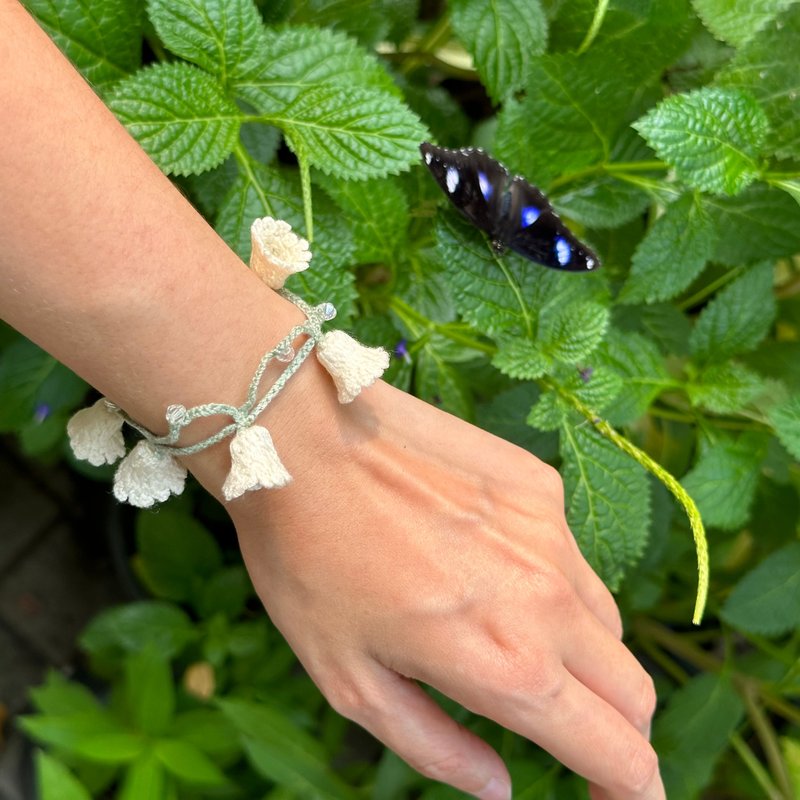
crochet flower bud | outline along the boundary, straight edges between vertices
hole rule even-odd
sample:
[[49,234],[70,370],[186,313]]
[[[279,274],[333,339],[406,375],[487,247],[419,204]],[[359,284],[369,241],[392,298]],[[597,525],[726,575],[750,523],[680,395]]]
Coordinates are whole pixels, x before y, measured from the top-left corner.
[[306,240],[297,236],[287,222],[269,217],[264,217],[254,221],[251,227],[251,249],[250,267],[267,285],[274,289],[282,288],[288,276],[307,269],[312,255],[308,248],[309,244]]
[[231,442],[230,447],[232,465],[222,489],[225,499],[229,501],[243,495],[245,492],[262,488],[279,488],[291,482],[291,477],[279,458],[269,432],[261,426],[254,425],[239,430]]
[[127,502],[136,507],[149,508],[157,502],[166,501],[171,494],[182,494],[187,473],[186,469],[173,458],[169,453],[145,440],[141,440],[131,451],[120,464],[114,477],[113,494],[119,502]]
[[122,432],[123,416],[114,408],[109,407],[105,399],[101,398],[93,406],[77,411],[67,423],[67,432],[72,450],[78,459],[87,461],[94,466],[114,463],[125,454],[125,446]]
[[365,388],[373,384],[383,373],[389,365],[389,354],[382,348],[365,347],[343,331],[337,330],[325,334],[318,343],[316,350],[318,359],[331,375],[337,388],[339,403],[350,403]]

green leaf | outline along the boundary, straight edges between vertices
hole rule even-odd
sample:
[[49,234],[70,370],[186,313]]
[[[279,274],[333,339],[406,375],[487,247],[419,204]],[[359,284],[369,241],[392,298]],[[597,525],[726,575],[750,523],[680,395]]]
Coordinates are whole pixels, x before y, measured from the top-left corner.
[[221,760],[227,760],[240,751],[240,746],[234,726],[217,708],[199,708],[193,710],[180,712],[174,719],[169,731],[171,737],[178,738],[192,745],[208,755]]
[[224,785],[228,782],[226,777],[216,765],[201,750],[185,740],[175,739],[161,739],[155,742],[153,750],[156,757],[170,773],[182,781],[192,785],[205,786],[211,787]]
[[226,97],[219,83],[208,74],[186,63],[173,62],[152,65],[119,82],[109,98],[109,106],[160,168],[168,174],[185,175],[201,173],[222,163],[230,154],[237,141],[242,115],[235,105]]
[[449,4],[453,29],[472,56],[481,79],[491,98],[498,102],[512,92],[522,87],[532,58],[545,52],[547,41],[547,20],[539,0],[496,0],[489,4],[482,0],[451,0]]
[[80,638],[81,646],[92,655],[111,657],[125,653],[136,653],[152,642],[165,658],[172,658],[197,636],[187,615],[181,609],[168,603],[157,601],[138,601],[106,610],[93,619]]
[[105,710],[97,711],[73,713],[62,715],[39,715],[20,718],[20,724],[27,734],[37,741],[87,760],[103,764],[125,764],[135,759],[143,751],[144,741],[140,736],[124,730]]
[[800,460],[800,396],[795,395],[787,401],[772,408],[769,413],[769,419],[774,428],[778,438],[795,459]]
[[727,195],[738,194],[760,175],[758,157],[770,128],[766,115],[751,94],[736,89],[704,88],[696,91],[667,98],[634,124],[660,158],[674,167],[677,175],[694,188]]
[[753,634],[776,637],[800,628],[800,543],[793,542],[769,555],[738,582],[724,604],[721,615],[728,624]]
[[345,88],[372,88],[399,95],[399,91],[380,62],[351,38],[340,32],[314,27],[295,26],[279,30],[267,29],[263,35],[264,42],[260,63],[236,79],[236,93],[261,113],[268,114],[284,108],[309,89],[330,85]]
[[800,181],[794,180],[773,180],[770,184],[786,192],[800,204]]
[[479,426],[529,451],[544,461],[553,461],[557,454],[557,444],[554,436],[538,432],[525,422],[525,417],[539,396],[539,392],[535,384],[525,382],[495,396],[489,403],[478,405],[476,409],[476,421]]
[[146,798],[150,800],[167,800],[169,796],[167,792],[167,777],[163,768],[152,752],[148,750],[127,767],[122,783],[122,787],[118,796],[118,800],[142,800]]
[[[797,52],[796,43],[800,34],[800,6],[794,5],[776,19],[772,20],[741,49],[730,63],[717,77],[716,81],[719,85],[736,87],[750,92],[759,102],[766,113],[772,129],[767,139],[767,149],[782,158],[800,158],[800,118],[796,112],[795,98],[800,90],[800,76],[797,69]],[[788,0],[771,0],[771,6],[785,6]]]
[[419,159],[418,144],[427,137],[427,131],[417,117],[396,97],[383,91],[371,88],[347,89],[333,85],[305,89],[290,105],[266,115],[266,120],[282,128],[292,149],[311,165],[340,178],[358,180],[385,176],[405,169]]
[[[562,54],[542,56],[534,60],[528,74],[526,95],[521,102],[507,102],[499,114],[495,143],[496,155],[513,171],[523,174],[534,183],[545,185],[554,178],[608,160],[616,132],[624,125],[633,87],[619,70],[614,54],[590,51],[586,55]],[[608,74],[614,74],[614,82],[604,80]]]
[[667,708],[656,718],[653,734],[653,743],[658,753],[668,797],[683,800],[697,797],[711,779],[715,764],[728,745],[729,736],[736,730],[744,711],[742,700],[727,675],[704,674],[693,678],[671,696]]
[[620,331],[612,326],[607,332],[605,341],[600,344],[590,360],[592,367],[610,369],[621,378],[624,389],[613,398],[613,404],[602,409],[605,417],[614,425],[629,424],[645,414],[650,405],[670,379],[661,354],[653,341],[637,333]]
[[399,181],[390,179],[379,179],[368,181],[347,181],[330,179],[325,181],[323,185],[326,191],[343,211],[353,233],[355,248],[354,257],[357,263],[375,263],[396,264],[403,256],[403,246],[407,240],[410,218],[408,201]]
[[191,601],[202,588],[208,578],[221,567],[222,559],[219,547],[211,535],[201,524],[185,513],[167,508],[154,513],[140,513],[137,517],[137,540],[138,552],[136,566],[148,588],[158,597],[175,601]]
[[208,619],[215,615],[220,613],[230,618],[236,618],[243,612],[248,599],[254,592],[246,570],[242,565],[234,565],[218,571],[203,583],[196,600],[197,613],[204,619]]
[[597,174],[570,183],[568,188],[550,198],[559,213],[592,228],[598,229],[615,228],[625,224],[640,216],[649,205],[650,199],[645,191],[633,184],[606,174]]
[[352,800],[357,796],[329,769],[319,743],[275,709],[241,700],[225,700],[217,702],[224,714],[239,730],[249,761],[260,774],[276,783],[304,797],[340,798],[344,800]]
[[700,457],[696,464],[682,479],[681,484],[695,501],[706,525],[732,531],[741,527],[747,522],[758,481],[760,467],[765,455],[764,440],[754,436],[743,436],[737,441],[723,441],[708,448]]
[[781,737],[782,750],[790,777],[793,789],[796,795],[800,796],[800,741],[786,737]]
[[558,309],[577,302],[597,299],[603,286],[592,276],[580,281],[571,280],[574,276],[552,270],[532,268],[530,262],[513,254],[498,256],[480,233],[455,214],[442,214],[435,227],[436,250],[458,310],[468,322],[481,332],[507,341],[515,335],[534,340],[539,316],[550,309],[551,319],[558,320]]
[[368,45],[373,45],[388,38],[392,26],[398,18],[409,12],[406,8],[410,0],[296,0],[292,15],[292,21],[311,23],[324,27],[341,29],[354,36],[361,42]]
[[175,708],[175,691],[169,662],[151,643],[141,650],[128,656],[125,662],[125,686],[128,711],[134,727],[146,735],[160,735],[167,729],[173,717]]
[[81,684],[69,681],[60,673],[55,670],[50,670],[43,685],[33,688],[30,692],[31,698],[37,710],[51,716],[60,716],[83,713],[102,713],[102,708],[94,695],[89,689]]
[[774,19],[780,11],[795,1],[793,0],[693,0],[693,6],[706,27],[719,39],[737,47],[744,45],[761,29]]
[[687,385],[687,391],[693,405],[702,406],[715,413],[721,414],[738,412],[766,390],[766,383],[762,377],[741,364],[729,362],[720,364],[712,364],[702,371],[698,377]]
[[446,410],[464,419],[471,420],[474,412],[472,397],[464,381],[454,367],[445,361],[435,348],[426,345],[419,354],[416,362],[415,383],[416,395],[422,399]]
[[175,54],[193,62],[218,78],[223,85],[254,69],[267,50],[262,21],[253,0],[182,0],[173,3],[169,0],[148,0],[147,7],[149,17],[162,41]]
[[498,349],[492,359],[492,364],[504,374],[514,379],[531,380],[538,378],[546,374],[552,368],[552,358],[542,352],[538,344],[522,337],[498,341]]
[[612,590],[618,587],[628,568],[635,563],[643,551],[648,537],[650,521],[650,492],[646,474],[639,465],[587,424],[573,426],[566,424],[561,431],[562,476],[564,481],[568,523],[590,565]]
[[800,251],[800,206],[784,192],[759,183],[735,198],[708,198],[707,206],[713,218],[719,235],[717,248],[714,259],[728,265],[737,265],[758,260],[791,256]]
[[83,0],[61,0],[57,3],[46,0],[25,0],[24,4],[59,47],[90,83],[103,94],[115,82],[137,68],[141,61],[141,32],[143,19],[142,4],[136,0],[105,0],[101,3],[88,3]]
[[686,355],[689,350],[689,340],[692,328],[688,317],[669,302],[643,306],[625,306],[619,305],[613,308],[613,323],[622,330],[639,333],[652,340],[665,355]]
[[18,430],[32,419],[35,411],[35,398],[38,390],[56,366],[56,360],[40,348],[26,339],[20,339],[3,351],[3,356],[0,362],[0,432],[8,432]]
[[687,194],[666,208],[665,212],[653,225],[639,244],[633,257],[630,274],[618,300],[622,302],[653,302],[671,299],[687,288],[700,273],[714,253],[717,240],[716,230],[712,219],[696,196]]
[[776,314],[776,306],[773,291],[773,265],[769,262],[763,262],[754,266],[719,292],[701,313],[690,339],[691,353],[699,362],[721,361],[729,357],[755,349],[770,330]]
[[36,763],[37,781],[39,790],[38,797],[42,800],[92,800],[89,792],[67,768],[64,764],[43,752],[39,750],[36,754]]
[[609,321],[609,309],[604,305],[591,301],[566,304],[548,304],[541,313],[537,344],[544,354],[565,364],[574,365],[586,359],[597,347],[604,337]]

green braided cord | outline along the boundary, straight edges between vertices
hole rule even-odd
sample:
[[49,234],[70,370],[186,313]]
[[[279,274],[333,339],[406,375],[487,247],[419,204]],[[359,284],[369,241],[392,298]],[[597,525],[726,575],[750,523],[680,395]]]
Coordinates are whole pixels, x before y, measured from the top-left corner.
[[[307,318],[306,322],[297,325],[271,350],[262,357],[250,384],[245,402],[238,407],[227,404],[209,403],[182,410],[179,416],[174,412],[181,410],[179,406],[170,406],[167,411],[168,433],[163,436],[157,436],[133,420],[121,409],[114,406],[126,422],[152,444],[165,449],[174,455],[190,455],[208,448],[231,435],[241,428],[250,426],[284,387],[317,345],[322,336],[321,325],[335,314],[335,309],[328,303],[313,307],[286,289],[280,289],[279,293],[303,311]],[[182,430],[196,419],[225,413],[235,420],[210,436],[194,444],[181,447],[176,445]],[[308,338],[293,355],[281,374],[260,401],[256,402],[260,383],[269,364],[279,355],[292,348],[294,339],[305,334]]]
[[647,454],[615,430],[609,423],[598,416],[575,395],[554,382],[546,381],[547,385],[555,390],[595,427],[598,431],[650,472],[667,487],[684,509],[688,517],[692,531],[695,545],[698,571],[698,586],[692,620],[695,625],[700,624],[706,604],[709,582],[709,560],[707,540],[703,523],[698,508],[693,500],[672,474],[667,471]]

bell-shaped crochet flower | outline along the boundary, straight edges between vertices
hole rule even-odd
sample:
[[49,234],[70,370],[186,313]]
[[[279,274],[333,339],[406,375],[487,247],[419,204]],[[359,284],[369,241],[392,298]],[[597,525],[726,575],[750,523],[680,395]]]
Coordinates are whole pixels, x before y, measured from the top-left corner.
[[382,348],[365,347],[343,331],[335,330],[325,334],[316,346],[317,358],[331,375],[337,388],[339,403],[350,403],[365,388],[374,383],[383,373],[389,365],[389,354]]
[[262,488],[279,488],[291,482],[291,477],[278,456],[269,432],[261,426],[254,425],[239,430],[231,441],[230,448],[232,464],[231,469],[222,489],[225,499],[229,501],[243,495],[245,492]]
[[143,440],[137,444],[120,464],[114,477],[113,494],[121,502],[127,502],[136,507],[149,508],[157,502],[166,501],[171,494],[182,494],[187,473],[186,469],[179,463],[164,449]]
[[125,454],[125,446],[122,432],[123,418],[119,412],[108,404],[105,398],[101,398],[94,405],[76,412],[67,423],[67,431],[73,452],[78,459],[87,461],[94,466],[114,463]]
[[274,289],[281,289],[289,275],[307,269],[312,255],[308,248],[308,242],[294,233],[288,223],[267,216],[254,221],[251,227],[251,238],[252,248],[250,262],[251,269],[269,286]]

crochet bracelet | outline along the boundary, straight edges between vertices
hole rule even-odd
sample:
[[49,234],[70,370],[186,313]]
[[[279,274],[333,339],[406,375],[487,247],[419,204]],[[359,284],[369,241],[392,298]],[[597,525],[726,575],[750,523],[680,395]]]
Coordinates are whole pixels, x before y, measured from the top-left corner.
[[[333,378],[340,403],[348,403],[381,376],[389,363],[388,353],[381,348],[365,347],[343,331],[322,332],[322,325],[336,316],[336,309],[330,302],[312,306],[282,286],[288,276],[306,268],[311,258],[307,242],[294,234],[287,223],[266,217],[255,221],[251,227],[252,251],[250,267],[270,286],[303,311],[307,321],[296,326],[272,349],[261,358],[250,385],[245,402],[241,406],[213,403],[187,408],[179,403],[168,406],[165,416],[169,427],[167,435],[159,436],[140,425],[106,397],[73,415],[66,428],[75,457],[97,466],[122,459],[115,473],[113,491],[118,500],[139,507],[149,507],[183,491],[187,470],[174,457],[200,452],[230,436],[231,469],[222,488],[225,499],[230,501],[252,490],[285,486],[292,479],[280,459],[267,429],[255,422],[312,352]],[[220,414],[231,416],[232,422],[196,444],[184,446],[178,444],[182,430],[196,419]],[[259,398],[259,390],[268,366],[277,361],[286,365],[271,387]],[[122,428],[126,423],[143,437],[126,456]],[[295,341],[302,336],[308,337],[296,350]]]

